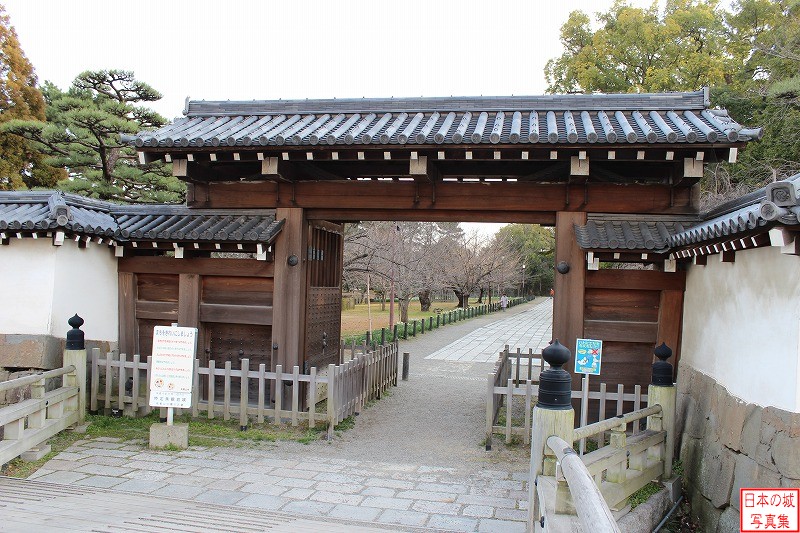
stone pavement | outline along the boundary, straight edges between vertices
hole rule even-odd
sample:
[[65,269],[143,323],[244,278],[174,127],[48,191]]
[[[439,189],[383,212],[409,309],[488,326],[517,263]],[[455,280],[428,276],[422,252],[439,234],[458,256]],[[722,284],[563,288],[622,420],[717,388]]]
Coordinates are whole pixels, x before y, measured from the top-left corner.
[[524,532],[527,506],[527,463],[520,464],[518,472],[485,469],[464,475],[455,468],[328,458],[315,453],[319,448],[303,453],[281,451],[279,444],[248,448],[210,448],[194,447],[184,451],[149,451],[143,442],[122,441],[114,438],[96,438],[78,441],[30,477],[39,481],[100,488],[225,505],[281,511],[285,513],[323,518],[346,519],[392,526],[390,530],[407,531],[403,526],[420,527],[441,531]]
[[[124,442],[110,438],[83,439],[44,465],[31,479],[88,487],[93,487],[253,509],[274,511],[321,520],[354,520],[397,531],[418,531],[422,528],[439,531],[516,532],[525,530],[529,452],[524,446],[506,447],[500,442],[488,453],[483,445],[486,378],[502,345],[533,346],[542,338],[549,342],[551,300],[543,299],[498,313],[452,324],[401,343],[400,349],[411,353],[411,377],[356,417],[355,427],[330,441],[316,441],[306,445],[289,442],[257,444],[246,447],[191,448],[184,451],[149,451],[144,442]],[[429,354],[470,350],[470,344],[455,345],[477,331],[492,331],[491,343],[483,333],[481,342],[492,355],[489,362],[461,359],[426,359]]]
[[513,350],[519,349],[526,354],[530,348],[537,354],[552,341],[552,323],[553,299],[542,299],[532,307],[520,313],[512,314],[508,311],[509,316],[494,315],[498,320],[477,329],[427,356],[426,359],[468,362],[494,362],[498,356],[498,348],[507,345]]

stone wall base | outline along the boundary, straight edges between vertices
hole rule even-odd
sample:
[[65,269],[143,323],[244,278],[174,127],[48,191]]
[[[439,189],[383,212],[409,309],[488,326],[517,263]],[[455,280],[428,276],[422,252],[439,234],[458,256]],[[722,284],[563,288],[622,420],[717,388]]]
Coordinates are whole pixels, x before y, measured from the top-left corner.
[[[63,352],[65,348],[65,339],[46,335],[0,334],[0,369],[10,369],[21,370],[25,369],[38,370],[50,370],[61,367],[63,358]],[[114,342],[93,340],[86,340],[86,349],[89,354],[93,348],[98,348],[104,353],[117,349],[118,345]]]
[[712,378],[694,369],[687,364],[681,364],[678,375],[677,432],[680,436],[680,458],[683,464],[686,493],[691,503],[693,515],[708,533],[739,532],[739,489],[743,487],[800,487],[800,413],[794,413],[773,407],[764,407],[745,402],[734,396]]

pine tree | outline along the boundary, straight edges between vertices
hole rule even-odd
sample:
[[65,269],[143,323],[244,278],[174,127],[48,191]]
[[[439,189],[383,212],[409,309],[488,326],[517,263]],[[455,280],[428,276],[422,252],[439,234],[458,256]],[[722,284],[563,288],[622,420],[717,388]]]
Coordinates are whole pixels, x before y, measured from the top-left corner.
[[[37,120],[41,121],[45,119],[45,102],[42,94],[37,87],[37,80],[33,67],[24,54],[15,31],[3,6],[0,4],[0,125],[13,120]],[[44,164],[42,155],[25,139],[15,134],[0,132],[0,189],[15,189],[38,186],[51,187],[60,179],[66,177],[66,172]]]
[[145,83],[137,80],[132,72],[117,70],[85,71],[75,79],[68,91],[64,92],[54,85],[47,82],[42,89],[47,104],[46,115],[47,121],[11,121],[5,126],[6,130],[16,133],[36,142],[38,149],[47,156],[48,164],[69,170],[69,178],[58,183],[60,188],[88,196],[112,201],[173,203],[182,201],[185,189],[184,184],[172,176],[167,167],[159,162],[140,165],[134,148],[120,140],[120,134],[133,134],[142,130],[156,128],[166,123],[165,119],[142,104],[160,99],[161,94]]

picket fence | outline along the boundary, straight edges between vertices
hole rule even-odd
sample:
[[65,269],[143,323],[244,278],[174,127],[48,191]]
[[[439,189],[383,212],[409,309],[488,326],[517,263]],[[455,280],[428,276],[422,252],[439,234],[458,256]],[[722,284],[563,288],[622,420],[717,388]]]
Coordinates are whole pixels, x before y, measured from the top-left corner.
[[[339,365],[332,364],[322,371],[313,366],[307,374],[301,374],[299,366],[295,366],[288,373],[278,364],[274,372],[268,371],[263,363],[251,370],[248,358],[240,359],[240,368],[234,370],[230,361],[218,368],[213,359],[204,367],[195,359],[191,409],[176,409],[177,415],[189,410],[193,419],[202,416],[212,419],[220,414],[227,421],[236,415],[243,430],[252,419],[259,423],[290,424],[297,427],[302,421],[312,428],[318,423],[328,423],[328,437],[332,436],[333,428],[344,419],[361,411],[367,402],[377,399],[391,386],[397,386],[398,360],[398,343],[370,347],[365,353],[356,354],[351,360]],[[101,406],[107,411],[117,411],[128,416],[136,416],[149,413],[148,399],[152,357],[142,358],[138,353],[129,358],[124,354],[108,353],[103,356],[99,349],[93,349],[91,360],[90,411],[97,412]],[[201,376],[205,378],[205,391],[201,391]],[[326,400],[323,410],[318,408],[321,399]],[[306,398],[305,406],[301,401],[301,393]]]

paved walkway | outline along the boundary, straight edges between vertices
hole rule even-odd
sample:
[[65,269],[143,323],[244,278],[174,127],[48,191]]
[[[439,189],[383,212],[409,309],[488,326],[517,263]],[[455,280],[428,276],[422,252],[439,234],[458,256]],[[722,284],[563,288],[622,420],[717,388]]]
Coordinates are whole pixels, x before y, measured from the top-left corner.
[[525,354],[529,349],[536,353],[547,347],[552,338],[552,299],[543,299],[532,307],[526,308],[524,312],[518,313],[508,317],[502,317],[491,323],[481,327],[427,356],[426,359],[437,359],[451,361],[474,362],[495,362],[498,356],[498,345],[501,349],[507,344],[515,349],[519,348]]
[[[531,336],[550,325],[549,299],[510,308],[500,320],[496,314],[456,323],[402,343],[401,350],[412,354],[410,378],[356,418],[356,427],[327,442],[320,440],[307,445],[283,442],[236,448],[193,448],[177,452],[147,450],[146,443],[103,438],[81,440],[46,464],[30,478],[83,487],[109,488],[157,497],[169,497],[300,515],[322,520],[355,520],[398,531],[412,531],[424,528],[440,531],[520,532],[525,529],[529,451],[524,445],[506,447],[498,442],[489,453],[483,447],[486,380],[494,362],[425,358],[453,345],[463,337],[486,328],[520,328],[526,319],[540,324],[526,328]],[[500,339],[491,352],[497,354],[508,341]],[[522,335],[519,344],[535,342]]]

